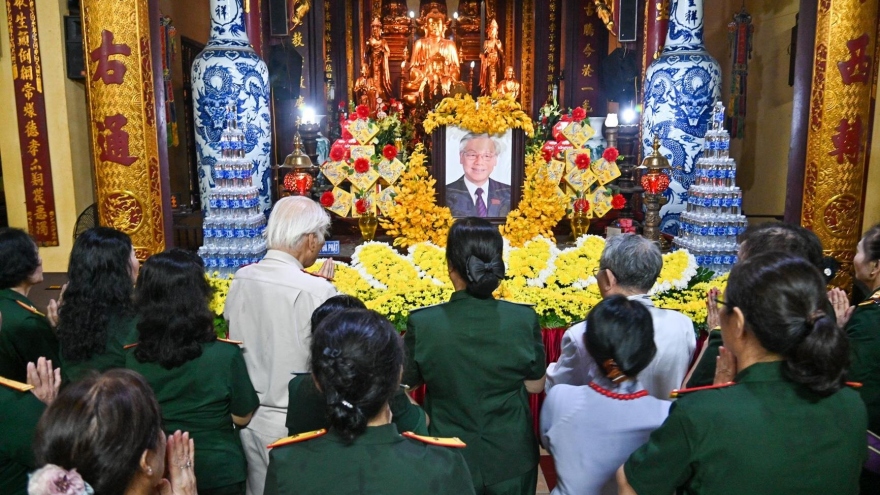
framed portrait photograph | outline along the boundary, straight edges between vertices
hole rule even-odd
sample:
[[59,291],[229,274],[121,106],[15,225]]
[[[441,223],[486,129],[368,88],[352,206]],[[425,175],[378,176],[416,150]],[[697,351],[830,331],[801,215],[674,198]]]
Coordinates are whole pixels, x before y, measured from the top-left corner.
[[441,126],[432,133],[432,152],[433,174],[437,182],[436,187],[438,204],[449,207],[453,217],[480,216],[496,223],[503,222],[508,213],[517,206],[521,198],[524,175],[525,136],[521,130],[512,129],[501,135],[477,134],[455,126]]

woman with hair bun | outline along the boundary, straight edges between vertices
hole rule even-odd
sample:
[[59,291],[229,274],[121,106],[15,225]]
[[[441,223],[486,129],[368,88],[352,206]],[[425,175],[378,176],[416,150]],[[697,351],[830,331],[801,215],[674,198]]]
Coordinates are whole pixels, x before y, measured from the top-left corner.
[[550,390],[543,404],[540,418],[542,443],[552,454],[559,480],[552,495],[612,495],[617,493],[615,471],[627,457],[647,440],[650,433],[662,424],[672,403],[651,396],[638,379],[639,374],[647,367],[657,353],[652,316],[644,304],[621,295],[614,295],[603,300],[590,311],[586,319],[589,330],[584,336],[586,351],[604,371],[605,375],[596,375],[588,385],[578,386],[559,383]]
[[401,435],[391,420],[390,400],[399,387],[404,355],[400,338],[390,323],[378,313],[364,309],[347,309],[325,318],[313,332],[310,345],[312,372],[317,385],[324,395],[330,428],[284,438],[271,445],[270,460],[265,485],[264,495],[323,495],[329,493],[381,493],[386,495],[473,494],[467,467],[460,453],[454,448],[463,446],[459,440],[421,437],[410,434]]
[[733,266],[719,316],[723,341],[716,379],[723,383],[707,389],[682,390],[665,423],[651,434],[649,441],[633,453],[617,473],[620,495],[672,493],[677,489],[688,494],[796,495],[855,494],[859,492],[859,475],[866,456],[865,435],[867,415],[858,393],[845,386],[849,347],[845,333],[839,328],[820,272],[809,262],[780,253],[769,253],[752,257]]
[[446,251],[449,275],[455,290],[449,302],[412,311],[409,316],[405,338],[407,358],[403,381],[409,388],[426,384],[425,409],[431,420],[429,430],[432,435],[460,437],[468,445],[462,452],[468,463],[476,493],[535,494],[537,479],[538,449],[528,402],[528,394],[542,392],[545,378],[545,353],[537,316],[531,306],[496,300],[492,295],[504,277],[503,242],[497,227],[480,218],[469,217],[456,220],[449,232]]

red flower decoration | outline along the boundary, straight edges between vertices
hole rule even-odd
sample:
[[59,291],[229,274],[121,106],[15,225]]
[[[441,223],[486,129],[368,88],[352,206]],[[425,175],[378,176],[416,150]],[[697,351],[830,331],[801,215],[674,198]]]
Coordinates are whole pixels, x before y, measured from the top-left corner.
[[345,158],[346,150],[343,146],[335,145],[331,147],[329,156],[331,160],[337,162],[342,160]]
[[361,198],[356,200],[355,205],[356,210],[359,215],[365,214],[370,207],[370,202],[365,198]]
[[588,154],[584,153],[582,154],[578,154],[575,158],[575,163],[578,169],[583,170],[587,169],[590,165],[590,158]]
[[365,105],[358,105],[356,108],[356,113],[358,118],[362,119],[366,119],[369,118],[370,112],[369,108]]
[[579,212],[585,212],[589,211],[590,207],[589,201],[583,198],[580,198],[574,201],[573,206],[574,211]]
[[586,110],[581,107],[577,107],[572,110],[572,120],[576,122],[581,122],[586,116]]
[[560,121],[563,122],[570,122],[572,121],[572,117],[570,115],[566,114],[564,115],[562,115]]
[[397,156],[398,152],[397,148],[391,144],[387,144],[383,149],[382,153],[385,158],[390,161],[394,160]]
[[552,153],[550,149],[546,148],[542,150],[542,153],[544,161],[549,163],[552,159]]
[[320,200],[321,205],[325,207],[331,207],[335,203],[335,199],[334,194],[330,191],[326,191],[321,195]]
[[356,159],[354,163],[354,168],[356,172],[360,174],[364,173],[368,171],[370,167],[370,163],[368,159],[363,157],[359,157],[361,158]]
[[342,131],[341,135],[342,139],[347,140],[349,140],[353,138],[353,137],[345,124],[342,127]]
[[611,203],[613,209],[622,209],[626,205],[626,201],[625,197],[621,194],[617,194],[612,197]]
[[615,162],[619,156],[619,151],[614,147],[608,147],[603,153],[603,157],[606,161],[611,162]]

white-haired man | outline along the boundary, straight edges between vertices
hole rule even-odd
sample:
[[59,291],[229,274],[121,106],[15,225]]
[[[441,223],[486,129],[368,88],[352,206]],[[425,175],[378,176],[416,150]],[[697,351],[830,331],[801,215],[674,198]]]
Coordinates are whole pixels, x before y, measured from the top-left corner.
[[[651,395],[659,399],[669,400],[669,392],[680,387],[686,374],[696,346],[696,338],[692,321],[686,316],[676,311],[656,308],[648,294],[660,273],[663,264],[661,252],[656,244],[640,236],[624,234],[608,240],[601,256],[599,266],[595,274],[602,298],[614,295],[623,295],[644,304],[651,313],[654,329],[654,339],[657,351],[651,362],[638,376],[638,380]],[[595,363],[586,350],[584,337],[587,330],[585,321],[571,327],[563,336],[562,351],[559,360],[548,367],[545,390],[549,391],[555,384],[588,385],[597,374],[605,375],[599,363]]]
[[293,374],[308,371],[310,320],[313,310],[337,292],[328,281],[334,274],[333,260],[328,260],[315,276],[303,270],[314,264],[330,226],[330,217],[319,204],[306,197],[287,197],[276,204],[269,218],[267,229],[268,253],[259,263],[242,268],[236,274],[227,297],[224,314],[229,323],[230,337],[244,341],[243,354],[248,373],[261,402],[248,426],[240,432],[248,464],[247,495],[262,495],[269,460],[267,445],[288,434],[285,424],[288,401],[288,383]]

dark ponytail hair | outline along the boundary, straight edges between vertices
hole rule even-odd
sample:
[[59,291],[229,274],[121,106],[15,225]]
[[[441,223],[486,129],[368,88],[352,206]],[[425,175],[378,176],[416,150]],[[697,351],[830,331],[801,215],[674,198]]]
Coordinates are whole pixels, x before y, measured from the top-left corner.
[[366,309],[365,304],[359,299],[353,296],[343,294],[339,294],[328,299],[314,310],[310,319],[312,332],[326,318],[331,315],[346,309],[355,308]]
[[609,359],[614,360],[618,369],[627,377],[634,378],[649,365],[656,353],[652,315],[642,303],[630,300],[621,295],[615,295],[602,300],[590,312],[587,317],[587,331],[584,337],[587,351],[601,367]]
[[448,263],[467,283],[467,292],[476,297],[485,299],[491,297],[492,293],[499,285],[505,274],[505,266],[503,260],[503,240],[498,228],[483,219],[475,217],[468,217],[457,219],[449,230],[446,250]]
[[310,349],[312,373],[326,399],[326,411],[332,427],[348,442],[366,431],[367,422],[378,414],[398,389],[404,356],[401,339],[390,322],[376,312],[364,309],[347,309],[327,317],[313,330]]
[[747,259],[733,266],[726,291],[726,311],[730,312],[732,307],[739,307],[745,318],[746,327],[755,335],[766,350],[779,354],[785,359],[784,372],[790,380],[805,385],[816,393],[825,396],[833,394],[843,386],[849,361],[849,345],[845,333],[837,326],[835,314],[827,297],[824,279],[815,266],[803,259],[792,257],[783,253],[767,253]]

